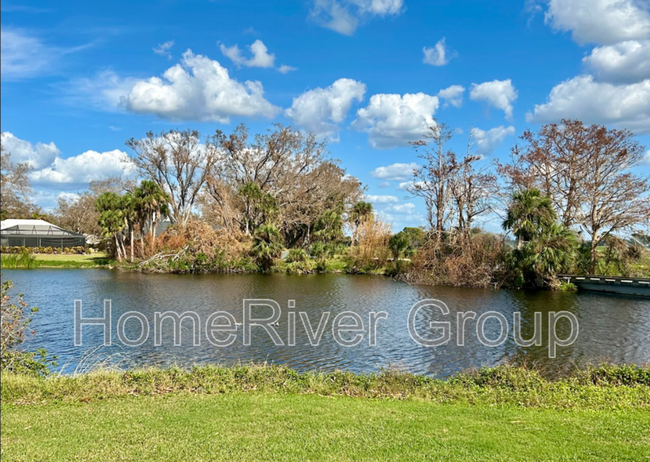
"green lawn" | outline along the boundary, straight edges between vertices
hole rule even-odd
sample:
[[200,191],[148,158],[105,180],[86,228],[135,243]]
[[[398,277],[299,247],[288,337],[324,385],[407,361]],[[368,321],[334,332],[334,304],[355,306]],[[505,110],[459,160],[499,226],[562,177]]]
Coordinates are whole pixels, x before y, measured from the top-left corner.
[[219,395],[169,395],[154,397],[143,396],[84,403],[61,403],[38,406],[2,405],[2,459],[20,461],[95,460],[101,461],[262,460],[437,460],[478,461],[600,460],[639,461],[650,458],[650,413],[646,410],[607,411],[579,410],[570,411],[502,406],[443,405],[417,400],[402,401],[292,394],[254,393],[235,393]]
[[604,366],[581,371],[568,378],[548,381],[535,371],[508,366],[461,374],[447,381],[390,371],[366,376],[345,372],[321,373],[309,372],[301,373],[279,366],[254,365],[232,367],[204,366],[186,370],[172,368],[125,371],[98,371],[76,376],[52,375],[46,378],[2,372],[1,460],[24,461],[91,460],[105,461],[302,460],[597,461],[640,461],[650,459],[650,370],[633,366]]
[[[31,268],[89,268],[104,267],[109,265],[111,261],[105,253],[93,253],[95,254],[81,255],[76,254],[70,255],[46,254],[32,254],[34,261],[28,265]],[[16,264],[11,262],[16,256],[12,254],[1,254],[2,267],[7,268],[24,268],[25,264]]]
[[93,253],[95,254],[71,255],[65,255],[43,254],[34,254],[34,256],[37,260],[50,261],[58,261],[87,262],[93,262],[99,259],[103,260],[107,258],[106,254],[102,253]]

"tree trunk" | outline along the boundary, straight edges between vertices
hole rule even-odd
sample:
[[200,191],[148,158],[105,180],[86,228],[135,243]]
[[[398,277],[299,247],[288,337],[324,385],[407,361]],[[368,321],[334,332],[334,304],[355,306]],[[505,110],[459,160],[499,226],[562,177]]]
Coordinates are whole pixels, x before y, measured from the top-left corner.
[[116,250],[116,257],[118,261],[118,262],[122,261],[121,250],[119,243],[119,241],[117,235],[115,235],[114,238]]
[[591,274],[595,274],[596,270],[596,266],[598,254],[597,249],[599,242],[600,241],[596,238],[596,234],[592,237],[590,257],[589,273]]
[[134,260],[134,231],[133,226],[130,226],[130,259],[132,263]]
[[146,258],[145,239],[145,233],[144,220],[140,225],[140,231],[141,235],[140,240],[141,247],[142,257],[144,260]]

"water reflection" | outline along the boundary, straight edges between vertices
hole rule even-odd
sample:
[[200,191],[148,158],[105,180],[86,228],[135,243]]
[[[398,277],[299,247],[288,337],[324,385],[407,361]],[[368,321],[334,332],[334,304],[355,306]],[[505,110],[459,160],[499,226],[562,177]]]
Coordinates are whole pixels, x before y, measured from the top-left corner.
[[[303,370],[325,370],[342,369],[357,372],[373,372],[386,367],[398,367],[416,373],[445,376],[470,367],[491,366],[506,360],[524,357],[550,369],[558,369],[571,362],[608,359],[617,362],[647,362],[650,358],[650,301],[599,294],[480,290],[406,285],[381,277],[333,275],[294,276],[276,275],[144,275],[102,270],[40,270],[6,270],[2,278],[13,280],[17,290],[25,294],[28,302],[40,308],[32,323],[38,335],[30,341],[30,347],[41,347],[58,356],[64,372],[71,372],[81,363],[106,355],[125,358],[124,366],[249,362],[272,361]],[[251,346],[243,346],[240,328],[235,343],[220,349],[207,342],[203,334],[201,346],[192,346],[192,323],[182,323],[183,346],[174,346],[171,323],[163,324],[163,347],[154,347],[153,330],[154,312],[172,311],[178,313],[195,310],[204,322],[213,311],[228,311],[241,323],[243,298],[272,298],[282,306],[282,316],[277,329],[286,345],[277,347],[262,329],[253,329]],[[73,304],[75,299],[82,299],[84,317],[103,316],[103,299],[112,299],[114,336],[118,317],[129,311],[143,312],[150,321],[152,334],[147,342],[134,349],[119,344],[94,350],[102,341],[102,329],[94,327],[83,328],[84,347],[75,347],[73,341]],[[367,331],[359,346],[342,347],[332,338],[331,323],[335,316],[343,311],[355,311],[367,322],[370,311],[386,311],[390,316],[378,322],[376,347],[369,347]],[[476,320],[466,320],[463,347],[457,346],[458,326],[456,314],[472,310],[479,315],[492,311],[500,312],[509,322],[510,333],[505,343],[496,347],[486,347],[480,343],[476,334]],[[438,336],[428,328],[430,321],[449,321],[451,326],[451,341],[446,345],[430,348],[419,345],[410,338],[407,327],[408,313],[413,304],[428,297],[445,301],[451,313],[445,317],[436,309],[420,310],[415,323],[423,335]],[[548,314],[552,311],[570,311],[580,321],[580,334],[573,346],[558,348],[556,359],[548,359]],[[288,347],[288,311],[305,311],[314,330],[324,310],[332,313],[319,346],[311,346],[300,318],[296,313],[296,347]],[[513,315],[521,312],[521,333],[525,340],[534,335],[535,313],[542,313],[542,346],[522,347],[516,344],[512,335]],[[499,336],[499,323],[491,318],[485,325],[486,336],[493,339]],[[126,325],[127,337],[137,338],[141,331],[138,321],[130,320]],[[561,320],[556,326],[560,338],[568,336],[569,323]],[[288,299],[295,300],[295,308],[287,308]]]

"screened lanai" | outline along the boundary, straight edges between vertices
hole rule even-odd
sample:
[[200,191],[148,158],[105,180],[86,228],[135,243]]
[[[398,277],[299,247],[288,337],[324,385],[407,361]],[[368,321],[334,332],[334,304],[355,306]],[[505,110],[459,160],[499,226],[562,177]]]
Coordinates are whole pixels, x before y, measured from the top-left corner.
[[78,246],[85,246],[85,235],[65,230],[57,226],[43,220],[33,219],[10,219],[1,221],[0,232],[0,245],[5,246],[44,247],[70,248]]

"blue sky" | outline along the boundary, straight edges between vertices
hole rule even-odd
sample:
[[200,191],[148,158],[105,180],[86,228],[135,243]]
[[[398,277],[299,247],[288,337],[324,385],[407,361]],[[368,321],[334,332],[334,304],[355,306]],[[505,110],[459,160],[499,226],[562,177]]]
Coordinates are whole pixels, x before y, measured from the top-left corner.
[[418,159],[407,143],[418,137],[434,117],[459,130],[453,145],[462,153],[470,127],[476,127],[477,149],[487,158],[505,158],[523,130],[568,117],[634,131],[643,145],[650,146],[650,9],[647,0],[483,0],[414,2],[409,0],[199,1],[170,0],[158,2],[2,2],[2,49],[1,124],[3,144],[16,160],[29,161],[36,168],[32,176],[40,205],[50,209],[58,196],[83,189],[89,180],[122,173],[126,139],[170,128],[196,128],[206,135],[218,128],[229,132],[241,121],[260,132],[276,121],[319,133],[345,168],[367,185],[369,197],[395,227],[423,224],[423,205],[399,186],[408,178],[410,165]]

